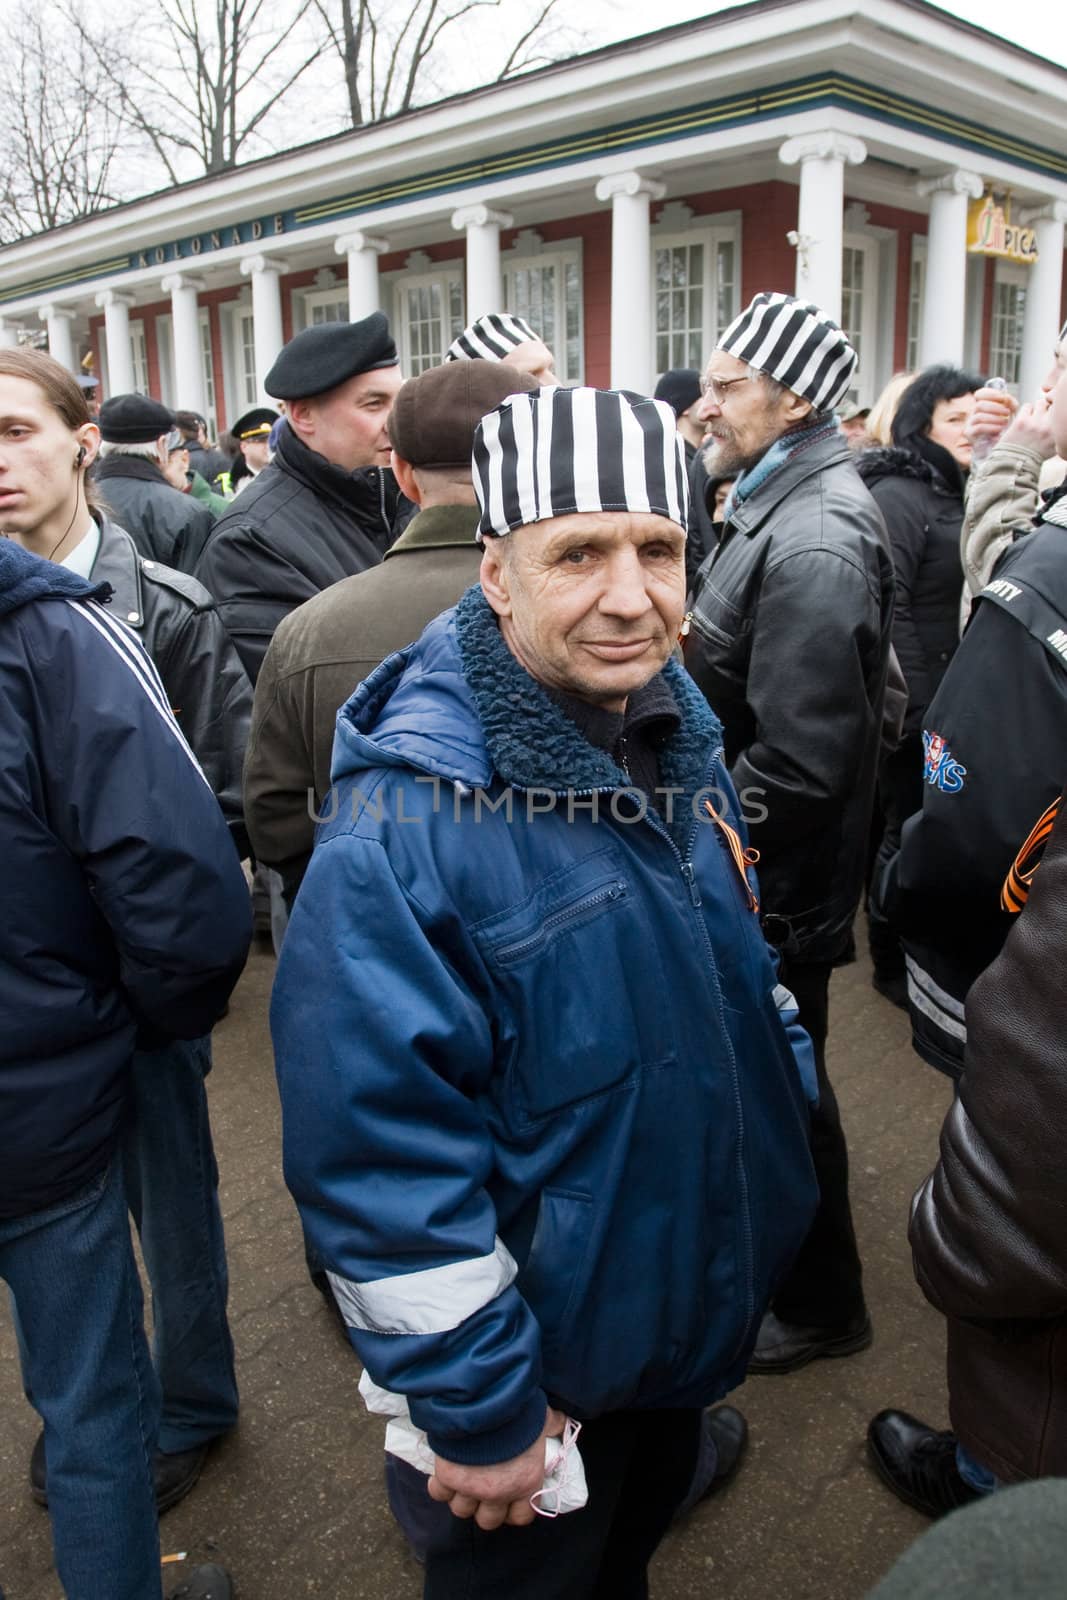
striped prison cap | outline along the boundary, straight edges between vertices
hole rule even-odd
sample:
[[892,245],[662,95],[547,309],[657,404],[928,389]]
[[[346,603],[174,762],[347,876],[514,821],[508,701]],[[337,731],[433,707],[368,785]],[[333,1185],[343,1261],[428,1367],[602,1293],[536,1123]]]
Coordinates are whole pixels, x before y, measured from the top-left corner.
[[858,355],[841,328],[816,305],[779,292],[763,292],[734,320],[719,339],[718,348],[745,362],[811,403],[816,413],[831,410],[847,391],[858,364]]
[[471,324],[455,339],[446,352],[445,361],[478,360],[501,361],[516,347],[526,342],[539,340],[539,336],[523,318],[505,313],[491,313],[481,317]]
[[687,530],[688,486],[684,451],[673,410],[665,403],[624,391],[552,388],[512,395],[482,419],[474,434],[473,475],[481,512],[477,538],[503,536],[524,525],[578,512],[625,511],[663,516]]

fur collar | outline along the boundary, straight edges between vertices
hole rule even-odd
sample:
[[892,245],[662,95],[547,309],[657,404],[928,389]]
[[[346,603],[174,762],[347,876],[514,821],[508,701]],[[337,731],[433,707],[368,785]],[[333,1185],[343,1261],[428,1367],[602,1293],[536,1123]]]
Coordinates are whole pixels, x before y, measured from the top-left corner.
[[869,489],[873,484],[888,478],[905,478],[924,483],[946,493],[952,492],[941,476],[931,464],[915,451],[897,446],[871,449],[858,454],[855,459],[857,471]]
[[[463,670],[482,728],[493,767],[504,783],[519,789],[545,789],[559,793],[630,788],[627,778],[611,757],[585,740],[574,723],[511,655],[500,633],[497,619],[477,584],[461,598],[455,612],[455,632]],[[673,805],[672,837],[683,852],[693,825],[692,799],[709,780],[709,768],[722,747],[722,728],[686,671],[673,659],[662,669],[682,719],[676,732],[665,742],[660,759],[663,786],[681,790]]]

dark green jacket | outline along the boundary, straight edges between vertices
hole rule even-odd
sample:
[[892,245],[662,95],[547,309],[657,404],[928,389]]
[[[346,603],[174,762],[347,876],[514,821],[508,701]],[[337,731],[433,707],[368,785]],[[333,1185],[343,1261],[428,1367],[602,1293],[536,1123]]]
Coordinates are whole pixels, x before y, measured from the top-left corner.
[[415,640],[435,616],[454,605],[478,576],[481,551],[474,538],[479,511],[473,506],[436,506],[419,512],[389,551],[381,565],[338,582],[294,610],[279,624],[266,654],[256,685],[252,726],[244,772],[246,819],[256,858],[281,872],[290,904],[307,866],[314,839],[314,818],[329,788],[331,758],[337,712],[364,678],[390,654]]

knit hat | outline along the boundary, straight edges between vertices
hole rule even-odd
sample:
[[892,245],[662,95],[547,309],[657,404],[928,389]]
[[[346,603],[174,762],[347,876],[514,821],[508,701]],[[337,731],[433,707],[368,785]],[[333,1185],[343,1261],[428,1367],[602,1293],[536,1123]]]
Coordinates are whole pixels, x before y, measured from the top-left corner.
[[700,374],[696,369],[681,368],[667,370],[659,380],[654,391],[654,399],[663,401],[672,407],[677,417],[681,416],[701,397]]
[[446,352],[445,361],[476,360],[502,361],[515,347],[530,341],[538,341],[540,337],[523,318],[505,313],[490,313],[482,316],[471,324],[455,339]]
[[554,388],[513,395],[482,419],[474,435],[473,466],[474,484],[481,509],[478,537],[503,536],[526,524],[579,512],[625,511],[663,516],[687,530],[688,488],[684,451],[672,409],[664,403],[624,391]]
[[810,403],[817,414],[832,409],[848,390],[858,363],[857,353],[840,327],[815,305],[777,291],[759,293],[718,340],[718,348],[751,365]]

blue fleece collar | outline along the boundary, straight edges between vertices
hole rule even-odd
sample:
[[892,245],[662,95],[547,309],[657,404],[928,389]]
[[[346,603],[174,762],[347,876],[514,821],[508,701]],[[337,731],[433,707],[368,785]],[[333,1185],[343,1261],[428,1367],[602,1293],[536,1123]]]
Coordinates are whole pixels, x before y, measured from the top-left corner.
[[64,567],[29,552],[9,538],[0,537],[0,615],[6,614],[28,603],[45,598],[85,599],[91,597],[103,599],[111,592],[110,585],[103,583],[93,584]]

